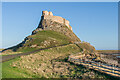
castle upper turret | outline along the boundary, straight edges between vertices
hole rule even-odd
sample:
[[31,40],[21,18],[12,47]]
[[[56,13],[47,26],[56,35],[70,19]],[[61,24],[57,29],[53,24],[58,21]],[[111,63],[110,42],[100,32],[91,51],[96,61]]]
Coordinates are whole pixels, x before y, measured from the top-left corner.
[[42,15],[45,16],[43,15],[48,15],[49,14],[48,11],[42,11]]
[[59,16],[53,16],[53,13],[51,12],[46,11],[42,11],[42,19],[49,19],[56,22],[64,24],[71,30],[72,30],[72,28],[69,24],[69,21]]
[[42,16],[47,15],[49,15],[53,16],[53,13],[51,12],[46,11],[42,11]]

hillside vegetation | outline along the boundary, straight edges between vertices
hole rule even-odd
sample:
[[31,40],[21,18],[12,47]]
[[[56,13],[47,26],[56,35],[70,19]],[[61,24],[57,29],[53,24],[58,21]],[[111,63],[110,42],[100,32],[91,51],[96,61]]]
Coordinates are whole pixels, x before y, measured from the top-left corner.
[[88,52],[89,53],[97,51],[94,49],[96,48],[91,45],[89,44],[91,43],[83,42],[82,43],[78,43],[77,46],[78,46],[84,50],[84,51],[87,50]]
[[20,58],[15,61],[11,61],[3,63],[3,78],[10,78],[8,77],[15,78],[24,78],[22,77],[31,78],[62,78],[83,78],[87,77],[92,78],[106,78],[103,74],[96,72],[92,70],[90,70],[82,66],[78,66],[74,64],[70,63],[67,61],[68,57],[70,54],[74,54],[80,52],[81,52],[80,48],[74,44],[69,44],[69,45],[58,47],[48,49],[44,50],[41,51],[36,53],[25,56],[21,56]]
[[[6,54],[11,56],[11,54],[15,54],[22,53],[23,55],[27,52],[30,52],[30,54],[28,55],[18,57],[15,59],[2,63],[2,77],[5,78],[80,78],[102,78],[106,79],[107,77],[100,73],[93,70],[91,70],[80,65],[77,65],[68,61],[68,58],[71,54],[82,53],[77,55],[79,55],[84,54],[90,58],[93,57],[97,59],[97,57],[95,53],[95,48],[88,43],[81,43],[81,40],[75,35],[71,29],[70,29],[64,24],[53,21],[50,19],[41,19],[41,20],[38,26],[32,33],[33,34],[29,36],[24,39],[21,43],[17,45],[3,50],[2,54]],[[77,41],[80,44],[76,44]],[[39,52],[34,52],[35,50]],[[6,57],[6,55],[3,56]]]
[[51,47],[62,45],[76,42],[81,42],[79,38],[64,24],[59,23],[51,20],[41,19],[40,23],[36,29],[34,31],[33,29],[32,35],[29,36],[24,39],[21,43],[17,45],[3,50],[3,53],[8,54],[15,54],[25,52],[29,52],[39,49]]
[[27,51],[28,48],[32,50],[33,49],[37,49],[50,47],[57,46],[65,44],[69,44],[70,42],[70,38],[69,38],[66,36],[57,32],[48,30],[46,31],[40,31],[34,35],[28,36],[26,42],[25,40],[25,44],[21,45],[23,46],[16,51],[23,51],[21,50],[26,51]]
[[71,43],[71,41],[70,43],[71,39],[63,34],[60,33],[55,31],[47,30],[45,31],[40,31],[33,35],[31,35],[25,38],[25,40],[21,43],[16,46],[9,48],[2,52],[5,53],[9,53],[7,54],[13,53],[14,55],[14,52],[20,52],[18,53],[23,52],[29,52],[37,49],[46,48],[50,47],[57,46],[65,44],[67,44]]

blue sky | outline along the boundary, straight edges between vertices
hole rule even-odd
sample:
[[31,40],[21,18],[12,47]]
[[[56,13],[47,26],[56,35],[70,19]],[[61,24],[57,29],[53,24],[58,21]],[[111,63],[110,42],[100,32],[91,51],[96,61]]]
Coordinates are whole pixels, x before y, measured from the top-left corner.
[[13,46],[19,43],[26,37],[31,34],[32,31],[38,26],[41,16],[42,11],[45,10],[52,11],[55,16],[60,16],[70,21],[70,25],[72,26],[73,30],[74,33],[83,41],[89,42],[91,44],[97,49],[118,49],[118,3],[116,2],[74,2],[68,3],[70,2],[63,2],[65,3],[58,2],[60,3],[52,2],[48,3],[36,2],[23,2],[19,3],[11,2],[10,3],[4,2],[2,5],[2,38],[3,42],[2,47],[5,48],[12,46]]
[[0,0],[3,2],[118,2],[120,0]]

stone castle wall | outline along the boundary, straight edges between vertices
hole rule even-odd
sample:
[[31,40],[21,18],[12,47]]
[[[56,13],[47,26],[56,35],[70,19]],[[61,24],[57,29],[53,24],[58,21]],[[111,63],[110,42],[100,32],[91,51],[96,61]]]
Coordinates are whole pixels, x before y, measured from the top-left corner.
[[71,30],[72,30],[72,28],[69,24],[69,21],[61,17],[57,16],[53,16],[53,13],[52,12],[44,11],[42,13],[42,19],[49,19],[53,21],[58,22],[64,24]]

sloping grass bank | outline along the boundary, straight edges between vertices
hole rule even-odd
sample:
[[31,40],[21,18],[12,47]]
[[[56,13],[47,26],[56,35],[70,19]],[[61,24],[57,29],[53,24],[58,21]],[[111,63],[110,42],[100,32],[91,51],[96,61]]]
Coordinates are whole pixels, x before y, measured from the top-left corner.
[[60,33],[55,31],[47,30],[45,31],[40,31],[33,35],[31,35],[25,38],[25,40],[21,43],[16,46],[9,48],[3,51],[5,52],[2,53],[7,54],[11,54],[9,53],[13,54],[12,53],[14,54],[16,52],[30,52],[38,49],[51,47],[55,46],[64,45],[62,44],[67,44],[71,43],[71,39],[63,34]]
[[[48,68],[46,67],[51,65],[50,62],[51,64],[50,60],[54,59],[61,56],[65,57],[66,56],[72,53],[75,53],[80,51],[78,47],[76,45],[72,44],[71,44],[69,45],[68,45],[60,47],[52,48],[45,50],[43,50],[34,54],[29,55],[20,57],[20,58],[15,59],[2,63],[2,75],[3,73],[2,77],[5,78],[28,78],[33,77],[31,78],[38,77],[36,78],[41,77],[43,77],[43,75],[38,74],[34,73],[37,71],[35,71],[35,67],[36,67],[40,64],[46,64],[43,66],[42,67],[47,69]],[[33,62],[31,62],[31,60],[36,60]],[[30,69],[26,68],[29,67],[28,66],[32,68]],[[41,73],[42,73],[42,71],[38,71]]]
[[2,78],[30,78],[31,76],[25,73],[25,71],[11,66],[11,63],[15,61],[19,60],[19,58],[14,59],[3,63],[2,64]]
[[74,44],[69,44],[69,45],[58,47],[48,49],[44,50],[41,51],[34,54],[27,55],[25,56],[21,56],[20,58],[16,59],[3,63],[3,78],[44,78],[42,77],[49,78],[86,78],[84,77],[93,78],[106,78],[105,76],[101,74],[88,69],[84,67],[79,65],[79,66],[76,65],[68,62],[67,59],[70,54],[74,54],[80,52],[81,49],[77,46]]

